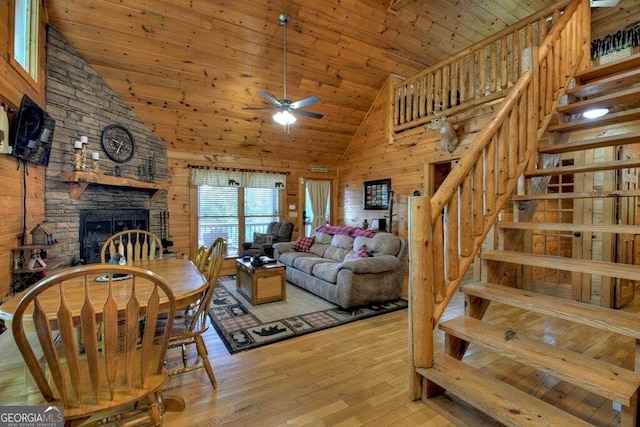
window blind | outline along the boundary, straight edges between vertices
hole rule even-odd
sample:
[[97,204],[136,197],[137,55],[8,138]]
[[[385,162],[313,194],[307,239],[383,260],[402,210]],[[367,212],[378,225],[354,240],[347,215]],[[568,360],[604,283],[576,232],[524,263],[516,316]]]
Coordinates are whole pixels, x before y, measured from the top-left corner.
[[264,233],[266,230],[268,223],[279,220],[279,190],[272,188],[245,188],[245,237],[246,241],[252,241],[254,232]]
[[238,189],[231,187],[222,187],[200,186],[198,189],[198,210],[197,214],[198,218],[198,234],[199,246],[203,246],[209,247],[216,238],[221,237],[228,241],[229,254],[238,249],[237,248],[239,240],[238,231],[239,218],[238,209]]
[[[216,238],[221,237],[227,240],[228,255],[233,256],[237,255],[243,242],[253,241],[254,232],[264,233],[269,223],[279,220],[279,204],[280,190],[273,188],[257,188],[217,187],[202,185],[197,187],[197,199],[198,244],[209,247]],[[242,193],[244,193],[244,205],[240,206],[239,200]],[[241,237],[241,230],[245,231]]]

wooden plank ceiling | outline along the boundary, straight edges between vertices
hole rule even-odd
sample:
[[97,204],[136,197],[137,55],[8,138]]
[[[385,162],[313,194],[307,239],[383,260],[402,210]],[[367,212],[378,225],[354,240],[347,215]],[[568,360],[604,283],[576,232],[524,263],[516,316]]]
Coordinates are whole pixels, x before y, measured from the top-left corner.
[[[240,0],[216,1],[194,0],[46,0],[50,20],[86,60],[170,149],[214,155],[227,155],[303,161],[314,164],[336,165],[389,74],[409,76],[551,4],[554,0],[521,0],[499,1],[477,0]],[[287,37],[287,97],[294,101],[313,95],[320,97],[320,102],[304,109],[324,114],[324,119],[299,118],[288,134],[272,120],[270,111],[242,109],[249,106],[269,106],[255,91],[262,90],[279,99],[283,96],[283,28],[277,20],[282,11],[290,15]]]

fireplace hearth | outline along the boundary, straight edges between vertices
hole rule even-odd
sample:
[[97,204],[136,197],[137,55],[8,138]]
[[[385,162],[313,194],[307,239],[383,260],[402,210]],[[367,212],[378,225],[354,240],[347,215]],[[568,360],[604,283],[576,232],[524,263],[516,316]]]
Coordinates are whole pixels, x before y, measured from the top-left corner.
[[127,209],[107,210],[102,209],[98,210],[84,210],[80,211],[80,231],[79,235],[80,253],[80,261],[88,264],[100,262],[100,252],[103,244],[109,237],[117,232],[125,230],[140,229],[149,231],[149,210],[145,209]]

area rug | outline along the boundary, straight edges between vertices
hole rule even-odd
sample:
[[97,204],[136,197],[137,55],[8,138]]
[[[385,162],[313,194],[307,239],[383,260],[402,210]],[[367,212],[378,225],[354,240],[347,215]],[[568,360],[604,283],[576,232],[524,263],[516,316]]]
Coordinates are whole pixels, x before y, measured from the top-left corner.
[[235,290],[235,276],[223,276],[218,281],[209,313],[213,326],[231,354],[255,348],[340,325],[407,308],[408,302],[402,299],[378,304],[373,304],[345,310],[291,284],[287,284],[287,300],[253,306]]

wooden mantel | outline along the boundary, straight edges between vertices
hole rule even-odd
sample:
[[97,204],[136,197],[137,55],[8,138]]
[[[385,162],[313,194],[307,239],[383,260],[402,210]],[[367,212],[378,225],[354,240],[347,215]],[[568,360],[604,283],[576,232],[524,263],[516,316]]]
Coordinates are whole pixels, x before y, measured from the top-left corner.
[[101,174],[97,174],[93,172],[71,171],[63,171],[60,175],[62,181],[70,183],[69,192],[71,199],[78,200],[89,184],[94,184],[110,186],[125,187],[140,189],[147,189],[152,191],[151,200],[155,202],[163,190],[167,190],[169,186],[166,182],[161,183],[136,180],[132,179]]

